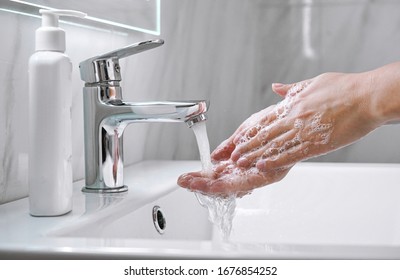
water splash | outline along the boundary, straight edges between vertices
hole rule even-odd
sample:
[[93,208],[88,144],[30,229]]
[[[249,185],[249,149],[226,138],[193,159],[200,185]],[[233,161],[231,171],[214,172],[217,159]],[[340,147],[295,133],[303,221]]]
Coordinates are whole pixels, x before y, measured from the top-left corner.
[[[231,195],[227,197],[213,196],[197,192],[196,196],[200,204],[208,209],[209,219],[212,223],[218,227],[224,241],[228,241],[232,228],[232,222],[234,217],[236,206],[236,195]],[[191,126],[196,137],[202,165],[202,172],[207,176],[212,176],[213,172],[210,154],[210,149],[205,122],[201,122]]]
[[211,196],[199,193],[196,193],[196,196],[200,204],[208,209],[209,216],[209,220],[215,225],[219,228],[222,238],[225,241],[229,240],[230,235],[232,228],[232,224],[235,213],[236,205],[236,196],[232,195],[228,197]]

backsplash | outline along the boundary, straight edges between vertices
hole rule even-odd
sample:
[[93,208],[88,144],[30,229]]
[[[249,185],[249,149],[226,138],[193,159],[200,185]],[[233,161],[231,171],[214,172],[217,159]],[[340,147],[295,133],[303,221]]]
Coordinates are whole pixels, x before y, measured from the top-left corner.
[[[207,125],[212,149],[232,133],[241,122],[251,114],[281,100],[269,89],[272,82],[294,82],[315,76],[326,71],[354,72],[365,71],[398,60],[400,51],[400,17],[398,13],[400,5],[399,1],[345,0],[338,1],[320,0],[290,0],[286,1],[270,0],[167,0],[161,2],[161,36],[166,42],[163,47],[122,61],[124,98],[128,101],[209,99],[211,103]],[[28,142],[28,80],[27,65],[29,57],[34,52],[34,32],[40,24],[40,19],[0,11],[1,35],[3,41],[0,47],[0,81],[2,85],[0,107],[0,203],[10,201],[27,195]],[[84,177],[83,136],[82,82],[79,77],[78,63],[86,58],[136,42],[156,37],[139,33],[126,34],[120,31],[83,28],[75,25],[61,24],[67,33],[67,52],[74,64],[73,83],[73,172],[75,181]],[[145,159],[199,159],[193,132],[181,124],[139,124],[128,127],[125,133],[124,151],[126,165]],[[315,160],[321,161],[366,162],[400,162],[400,127],[395,125],[380,128],[358,143]]]

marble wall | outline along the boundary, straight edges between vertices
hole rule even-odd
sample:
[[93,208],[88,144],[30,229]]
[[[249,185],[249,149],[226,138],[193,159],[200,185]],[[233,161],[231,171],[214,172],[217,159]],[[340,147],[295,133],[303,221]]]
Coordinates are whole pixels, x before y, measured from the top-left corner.
[[[209,99],[211,104],[207,126],[212,149],[232,133],[239,124],[251,114],[281,100],[270,91],[271,82],[293,82],[312,77],[326,71],[357,72],[375,68],[398,59],[400,42],[400,2],[392,0],[241,0],[163,0],[161,12],[161,37],[167,42],[161,48],[124,60],[123,67],[123,86],[125,99],[133,101],[156,100]],[[1,35],[3,41],[0,47],[0,80],[1,84],[0,115],[0,204],[27,195],[28,146],[27,141],[28,122],[27,61],[34,48],[34,30],[41,24],[38,19],[0,11]],[[155,37],[138,33],[125,33],[114,30],[89,29],[64,24],[68,37],[67,51],[74,64],[75,70],[73,77],[73,171],[75,180],[83,178],[83,137],[81,83],[77,69],[78,62],[86,58],[137,41]],[[180,124],[139,124],[128,127],[125,133],[125,162],[129,164],[145,159],[198,159],[197,147],[191,130]],[[380,128],[357,143],[328,155],[315,159],[319,161],[400,163],[400,127],[393,125]]]
[[[252,113],[277,102],[281,99],[274,95],[270,88],[271,82],[295,82],[328,71],[355,72],[364,71],[398,60],[400,41],[400,17],[396,14],[400,6],[399,1],[341,0],[337,1],[321,0],[278,0],[182,1],[164,1],[162,31],[167,43],[164,49],[165,55],[159,65],[160,69],[155,72],[156,82],[147,89],[156,98],[205,98],[211,101],[208,125],[211,146],[215,147],[232,133],[239,124]],[[323,161],[382,162],[400,162],[399,142],[400,138],[400,128],[396,126],[387,126],[379,129],[358,143],[329,155],[314,160]],[[149,145],[146,145],[145,156],[149,158],[196,158],[195,143],[190,131],[178,127],[156,126],[148,130]],[[176,140],[160,145],[156,144],[161,135],[161,139]]]

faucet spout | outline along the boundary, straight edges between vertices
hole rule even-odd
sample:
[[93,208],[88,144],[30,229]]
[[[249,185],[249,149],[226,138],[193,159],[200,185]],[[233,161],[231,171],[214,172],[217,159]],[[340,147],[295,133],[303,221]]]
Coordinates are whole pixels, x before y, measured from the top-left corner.
[[122,90],[120,86],[121,74],[119,59],[163,45],[164,40],[153,40],[135,44],[88,59],[80,63],[81,78],[86,83],[83,91],[84,103],[84,125],[85,147],[85,185],[83,192],[110,193],[127,191],[123,178],[123,133],[128,124],[142,122],[177,122],[186,123],[189,127],[198,122],[206,120],[206,113],[208,109],[208,102],[203,100],[198,101],[132,102],[125,102],[122,97]]
[[208,101],[204,100],[192,101],[167,101],[145,102],[125,102],[121,100],[113,100],[103,105],[106,106],[105,110],[112,110],[112,119],[118,123],[149,122],[186,122],[190,128],[193,123],[206,120],[205,114],[209,105]]
[[85,140],[85,170],[86,174],[85,178],[86,184],[82,191],[87,192],[105,193],[116,192],[122,192],[127,190],[127,186],[124,185],[123,178],[123,133],[128,124],[135,123],[158,122],[167,122],[186,123],[189,127],[197,122],[206,120],[206,113],[208,109],[208,101],[202,100],[197,101],[131,102],[125,102],[122,98],[121,88],[118,86],[109,86],[100,85],[96,86],[86,86],[84,89],[84,118]]

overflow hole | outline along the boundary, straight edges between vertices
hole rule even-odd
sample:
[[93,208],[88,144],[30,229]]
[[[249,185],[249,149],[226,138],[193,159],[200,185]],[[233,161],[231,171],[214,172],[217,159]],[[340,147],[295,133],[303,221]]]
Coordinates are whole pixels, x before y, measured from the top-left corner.
[[153,222],[156,229],[160,234],[163,234],[165,230],[166,226],[166,220],[164,215],[160,207],[158,206],[154,206],[153,209]]

